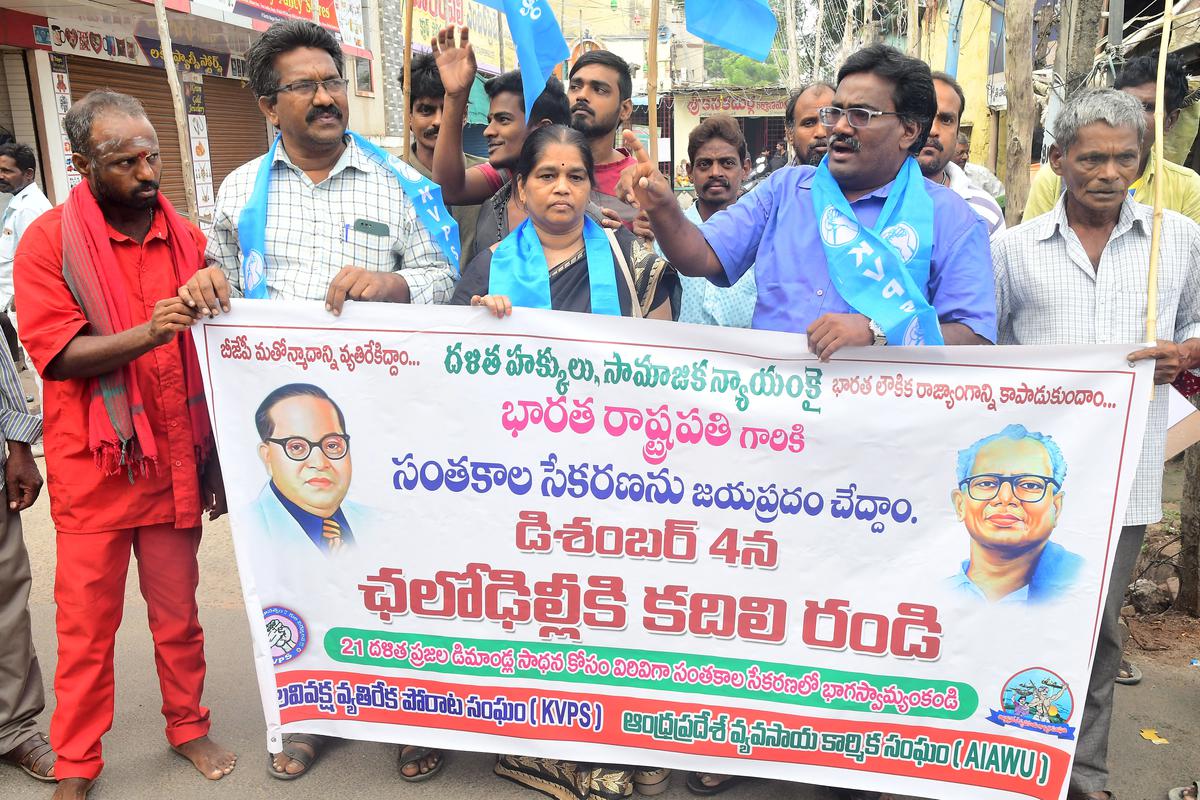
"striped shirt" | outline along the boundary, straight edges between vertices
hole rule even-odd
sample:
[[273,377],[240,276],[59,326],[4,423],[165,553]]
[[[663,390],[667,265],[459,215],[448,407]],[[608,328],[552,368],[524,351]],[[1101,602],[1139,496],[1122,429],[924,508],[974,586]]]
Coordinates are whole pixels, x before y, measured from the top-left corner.
[[965,200],[972,209],[987,225],[990,239],[994,241],[998,235],[1006,230],[1004,216],[998,204],[990,193],[976,186],[959,166],[952,161],[945,166],[945,173],[949,179],[949,188]]
[[[418,219],[414,208],[389,167],[348,139],[346,149],[325,180],[317,184],[291,162],[281,141],[271,168],[266,231],[267,288],[269,299],[323,300],[334,277],[347,265],[374,271],[401,271],[410,288],[412,303],[446,303],[453,291],[454,275],[442,252]],[[208,232],[207,263],[221,267],[235,296],[241,296],[240,270],[241,258],[236,225],[254,187],[263,156],[236,168],[221,184],[212,224]],[[359,220],[377,224],[373,226],[355,226]]]
[[[1051,211],[1003,233],[992,245],[998,313],[998,340],[999,345],[1050,345],[1108,343],[1127,343],[1132,353],[1146,339],[1147,281],[1153,209],[1128,197],[1120,209],[1120,217],[1101,256],[1099,268],[1094,268],[1075,232],[1069,227],[1062,197]],[[1200,225],[1169,209],[1163,215],[1158,281],[1158,338],[1180,342],[1200,336],[1200,268]],[[1161,519],[1161,495],[1169,386],[1156,386],[1124,524],[1141,526]]]
[[29,413],[25,399],[26,395],[22,386],[10,353],[7,347],[0,347],[0,403],[0,466],[7,460],[7,449],[2,445],[9,441],[33,443],[42,437],[42,415]]

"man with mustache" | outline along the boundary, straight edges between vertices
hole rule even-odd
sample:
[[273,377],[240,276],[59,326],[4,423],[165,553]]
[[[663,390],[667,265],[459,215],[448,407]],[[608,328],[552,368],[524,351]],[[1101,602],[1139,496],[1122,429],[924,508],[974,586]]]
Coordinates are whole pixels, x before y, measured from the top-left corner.
[[54,685],[57,700],[49,737],[57,754],[55,800],[83,799],[103,768],[101,738],[113,725],[115,636],[122,616],[130,551],[137,555],[139,580],[147,605],[169,744],[211,781],[231,773],[237,757],[208,738],[210,713],[201,703],[205,672],[204,639],[196,611],[201,514],[208,509],[211,519],[224,513],[224,496],[195,348],[187,329],[197,315],[177,295],[177,288],[204,264],[204,236],[158,192],[161,166],[158,138],[140,103],[130,96],[98,89],[77,102],[64,117],[74,165],[85,180],[71,191],[65,204],[46,212],[28,228],[15,256],[14,277],[23,344],[44,379],[45,447],[52,516],[56,531],[55,595],[58,656]]
[[1073,585],[1084,559],[1049,540],[1062,512],[1067,464],[1053,438],[1028,430],[1022,425],[1009,425],[998,433],[982,438],[958,454],[956,487],[951,496],[958,520],[964,524],[970,537],[969,554],[960,571],[948,580],[948,586],[960,595],[988,603],[1040,603],[1056,600]]
[[51,204],[34,181],[36,162],[33,150],[28,145],[15,143],[0,144],[0,192],[13,195],[0,216],[0,321],[14,361],[21,361],[15,328],[15,312],[12,304],[13,294],[12,272],[14,255],[18,244],[27,227],[40,215],[51,208]]
[[[1114,88],[1130,95],[1142,105],[1146,123],[1146,134],[1143,138],[1137,178],[1130,187],[1135,201],[1147,204],[1153,204],[1155,180],[1163,179],[1163,207],[1183,214],[1200,224],[1200,175],[1188,168],[1165,160],[1161,165],[1153,161],[1154,130],[1157,78],[1157,53],[1131,59],[1124,64],[1114,80]],[[1164,134],[1176,124],[1190,90],[1185,66],[1176,54],[1168,54],[1164,87]],[[1064,182],[1054,171],[1041,168],[1033,179],[1024,213],[1024,220],[1049,212],[1065,191]]]
[[332,313],[339,314],[346,300],[436,304],[448,301],[455,280],[450,261],[457,256],[458,241],[449,242],[444,213],[422,205],[436,188],[414,170],[347,129],[349,112],[342,51],[333,34],[309,21],[295,20],[273,24],[247,51],[248,78],[262,112],[279,135],[267,154],[233,170],[220,186],[206,254],[209,265],[179,290],[182,300],[208,317],[229,309],[230,296],[323,301]]
[[[739,125],[735,119],[726,115],[716,115],[706,119],[689,134],[687,174],[696,191],[697,201],[683,213],[693,224],[700,224],[736,201],[743,181],[750,169],[747,147]],[[702,278],[681,277],[682,292],[678,322],[750,328],[758,290],[751,269],[735,285],[725,288],[719,287]]]
[[913,156],[921,151],[937,106],[929,66],[886,45],[873,45],[853,54],[841,68],[833,102],[819,111],[822,124],[830,129],[829,152],[820,167],[782,168],[737,202],[698,227],[683,217],[668,183],[629,133],[625,143],[637,149],[639,162],[632,175],[634,192],[666,257],[681,274],[707,278],[718,286],[732,285],[753,266],[758,288],[753,328],[807,333],[810,350],[825,361],[841,347],[895,344],[984,344],[995,338],[995,298],[988,280],[988,244],[985,226],[958,195],[923,178]]
[[594,158],[595,189],[592,197],[601,207],[615,210],[629,226],[637,213],[636,209],[618,198],[618,185],[622,173],[637,163],[627,149],[615,149],[615,133],[632,115],[632,78],[629,65],[619,56],[604,49],[586,52],[574,62],[570,70],[567,91],[571,114],[571,125],[588,139]]
[[917,159],[923,175],[928,179],[947,187],[963,198],[988,226],[989,236],[993,238],[1006,229],[1002,211],[990,194],[975,187],[965,173],[954,160],[957,150],[961,115],[965,107],[965,97],[961,87],[953,77],[943,72],[932,73],[937,100],[937,110],[927,140]]
[[[407,122],[413,138],[409,160],[410,165],[427,178],[434,180],[436,146],[444,127],[445,98],[446,92],[434,52],[413,55],[410,71],[412,84]],[[455,198],[456,203],[446,206],[458,224],[463,253],[473,253],[475,233],[482,202]],[[466,97],[462,103],[462,112],[457,116],[456,143],[453,148],[455,158],[462,170],[478,169],[487,165],[489,160],[462,152],[462,128],[466,123]],[[467,93],[469,97],[470,86],[468,82]]]
[[[444,238],[446,213],[440,202],[417,213],[426,194],[440,198],[440,191],[414,170],[347,129],[348,108],[341,47],[330,32],[312,22],[297,20],[273,24],[247,51],[249,81],[264,115],[280,134],[269,153],[232,171],[221,186],[206,256],[213,266],[200,271],[177,290],[180,299],[206,317],[230,310],[231,295],[293,300],[323,300],[330,313],[339,314],[346,300],[378,302],[446,303],[456,281],[448,259],[457,254],[457,237],[450,248]],[[303,775],[319,755],[322,737],[306,734],[285,735],[282,752],[271,756],[268,773],[286,781]],[[408,781],[432,777],[443,765],[440,751],[406,745],[401,748],[400,775]]]
[[795,153],[794,164],[817,167],[827,151],[829,130],[819,121],[819,109],[830,104],[834,95],[834,87],[824,82],[814,82],[800,88],[789,97],[785,109],[785,125]]
[[[1138,178],[1147,126],[1142,103],[1123,90],[1083,90],[1065,104],[1056,120],[1049,167],[1067,188],[1050,212],[1028,220],[997,239],[992,248],[998,309],[999,344],[1050,345],[1145,341],[1147,309],[1146,279],[1151,249],[1152,208],[1131,198],[1128,187]],[[1159,246],[1157,328],[1161,338],[1151,347],[1137,349],[1128,356],[1129,361],[1153,359],[1156,390],[1151,401],[1140,458],[1115,548],[1071,778],[1070,800],[1109,800],[1107,754],[1114,682],[1121,659],[1120,609],[1148,524],[1161,519],[1163,462],[1167,421],[1167,387],[1183,371],[1200,367],[1200,242],[1200,226],[1173,210],[1164,210]]]

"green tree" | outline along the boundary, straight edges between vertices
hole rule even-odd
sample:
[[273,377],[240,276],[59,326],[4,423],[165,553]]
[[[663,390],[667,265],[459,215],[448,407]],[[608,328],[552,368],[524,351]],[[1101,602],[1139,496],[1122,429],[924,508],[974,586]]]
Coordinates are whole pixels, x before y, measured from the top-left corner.
[[715,84],[742,87],[780,85],[781,77],[777,68],[771,63],[761,63],[739,54],[714,46],[706,44],[704,50],[705,69],[708,79]]

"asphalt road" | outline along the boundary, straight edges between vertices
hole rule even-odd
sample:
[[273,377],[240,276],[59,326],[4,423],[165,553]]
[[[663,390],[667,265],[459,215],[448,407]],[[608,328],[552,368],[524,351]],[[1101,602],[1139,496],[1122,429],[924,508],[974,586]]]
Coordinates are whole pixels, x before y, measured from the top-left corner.
[[[119,634],[116,654],[117,708],[114,730],[104,739],[106,769],[91,795],[96,800],[167,798],[171,800],[222,800],[266,797],[311,800],[338,798],[429,798],[473,800],[530,800],[539,796],[492,775],[489,754],[451,753],[443,775],[425,784],[405,784],[396,777],[395,746],[353,742],[335,744],[302,780],[284,783],[267,776],[264,731],[250,655],[249,637],[227,524],[224,520],[208,525],[201,548],[200,616],[206,632],[208,675],[205,700],[212,710],[214,738],[240,753],[236,771],[219,782],[207,782],[165,744],[144,602],[138,593],[135,570],[130,569],[125,618]],[[1120,800],[1165,800],[1167,789],[1200,778],[1200,668],[1181,663],[1160,663],[1138,658],[1146,677],[1138,687],[1118,687],[1110,750],[1112,789]],[[47,687],[51,686],[55,659],[53,588],[54,537],[45,496],[22,516],[35,579],[31,604],[35,638]],[[723,796],[735,800],[823,800],[829,793],[808,785],[760,781],[740,785]],[[0,800],[48,800],[54,787],[35,782],[13,767],[0,764]],[[664,800],[691,797],[677,772]],[[1155,728],[1170,744],[1153,745],[1139,734],[1143,728]],[[42,720],[47,731],[54,700],[51,692]]]

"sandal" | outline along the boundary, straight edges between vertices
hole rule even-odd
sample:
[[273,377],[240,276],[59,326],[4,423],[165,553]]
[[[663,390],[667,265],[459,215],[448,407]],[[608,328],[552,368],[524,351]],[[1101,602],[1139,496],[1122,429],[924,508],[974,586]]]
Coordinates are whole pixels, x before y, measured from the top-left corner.
[[3,754],[0,759],[19,767],[34,779],[44,782],[55,782],[54,770],[57,756],[44,733],[39,732],[32,735],[19,745],[7,753]]
[[1173,789],[1168,792],[1168,800],[1196,800],[1200,794],[1200,781],[1193,781],[1190,785],[1180,787]]
[[1143,678],[1142,671],[1135,665],[1123,658],[1121,661],[1117,676],[1114,679],[1117,684],[1128,685],[1137,685]]
[[318,735],[298,733],[293,733],[284,735],[282,754],[286,756],[291,760],[301,764],[301,770],[294,773],[276,770],[274,764],[274,755],[268,752],[268,773],[274,778],[281,780],[293,780],[305,775],[320,754],[323,737]]
[[633,779],[635,791],[644,796],[656,796],[666,791],[669,787],[671,770],[666,768],[639,768],[634,771]]
[[[440,772],[445,763],[445,753],[435,748],[406,745],[401,745],[399,749],[398,764],[398,770],[402,779],[408,782],[417,783],[429,780]],[[439,756],[435,765],[427,772],[410,776],[403,772],[404,767],[415,764],[419,766],[419,762],[435,753]]]
[[711,796],[720,794],[741,783],[752,779],[746,776],[732,775],[725,776],[725,780],[713,785],[705,784],[701,777],[712,773],[706,773],[692,772],[687,775],[686,788],[693,794],[699,796]]

